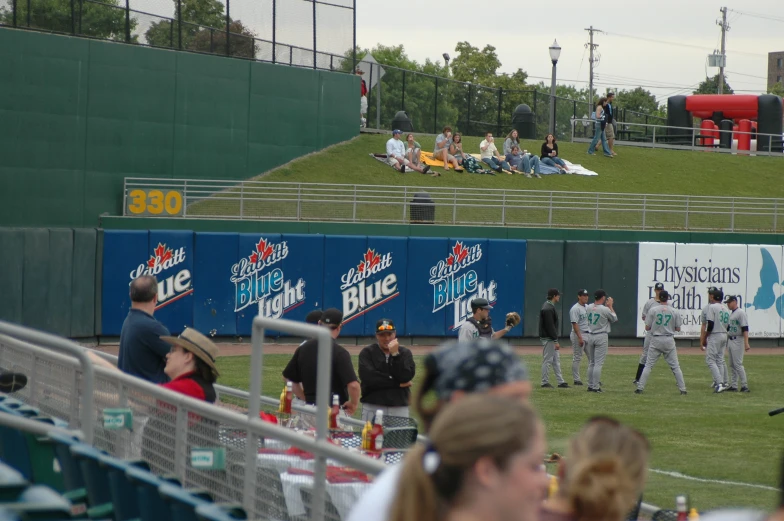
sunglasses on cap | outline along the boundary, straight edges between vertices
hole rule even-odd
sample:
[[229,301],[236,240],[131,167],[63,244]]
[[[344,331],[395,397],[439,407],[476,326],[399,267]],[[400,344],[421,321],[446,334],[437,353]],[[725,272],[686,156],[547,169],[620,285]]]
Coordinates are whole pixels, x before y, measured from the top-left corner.
[[391,331],[395,329],[394,326],[393,326],[389,324],[381,324],[377,329],[377,331]]

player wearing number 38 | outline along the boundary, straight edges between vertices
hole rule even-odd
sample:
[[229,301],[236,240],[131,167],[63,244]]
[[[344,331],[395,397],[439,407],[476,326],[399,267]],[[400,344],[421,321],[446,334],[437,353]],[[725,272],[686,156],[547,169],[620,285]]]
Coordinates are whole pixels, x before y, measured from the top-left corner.
[[659,293],[659,304],[652,307],[646,314],[645,327],[647,334],[650,338],[650,342],[644,369],[638,383],[636,394],[642,394],[653,367],[657,361],[659,357],[663,357],[670,367],[675,377],[677,386],[682,396],[687,394],[682,372],[679,365],[674,337],[674,333],[681,330],[681,317],[678,311],[672,309],[668,304],[670,298],[667,291],[663,290]]

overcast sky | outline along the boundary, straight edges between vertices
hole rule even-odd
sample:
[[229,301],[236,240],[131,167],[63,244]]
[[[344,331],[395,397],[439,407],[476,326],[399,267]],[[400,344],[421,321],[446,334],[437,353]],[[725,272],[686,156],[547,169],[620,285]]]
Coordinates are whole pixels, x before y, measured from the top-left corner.
[[[720,29],[716,22],[720,17],[720,7],[727,6],[731,29],[727,34],[727,79],[734,90],[761,94],[766,88],[767,52],[784,50],[784,3],[780,0],[672,0],[608,2],[609,7],[602,12],[601,3],[582,0],[562,0],[547,2],[460,0],[357,0],[357,44],[369,48],[379,43],[386,45],[404,44],[407,54],[418,61],[440,59],[444,51],[454,56],[457,41],[468,41],[479,49],[488,44],[495,45],[504,73],[523,68],[536,83],[541,79],[549,84],[551,69],[548,48],[556,38],[562,50],[557,69],[559,82],[587,86],[589,72],[587,27],[592,26],[605,32],[594,36],[601,59],[595,68],[597,89],[631,89],[642,85],[664,100],[671,94],[688,93],[707,75],[715,75],[719,69],[706,68],[708,55],[720,45]],[[495,7],[489,12],[485,6]]]
[[[531,1],[508,0],[357,0],[357,45],[369,49],[377,44],[392,45],[403,44],[408,55],[421,63],[427,58],[443,61],[442,54],[447,51],[453,57],[457,41],[467,41],[480,49],[488,44],[495,46],[502,65],[501,73],[523,68],[535,83],[543,79],[549,85],[551,70],[548,48],[556,38],[563,50],[558,65],[558,82],[587,87],[589,72],[586,28],[592,26],[601,30],[595,37],[601,59],[595,68],[597,89],[631,89],[643,85],[663,101],[671,94],[690,93],[707,75],[714,76],[719,69],[707,68],[707,56],[720,45],[719,8],[726,5],[731,28],[727,37],[727,79],[734,90],[758,94],[766,90],[767,52],[784,50],[784,0],[666,0],[605,2],[609,7],[603,11],[600,3],[581,0]],[[312,49],[312,3],[305,0],[277,0],[277,37],[279,42]],[[351,47],[352,11],[317,4],[319,50],[341,54]],[[273,0],[231,0],[231,17],[240,19],[262,39],[271,39]],[[173,0],[130,0],[131,9],[168,17],[174,16]],[[140,15],[138,31],[143,33],[156,18]],[[351,7],[353,0],[322,0],[329,3]]]

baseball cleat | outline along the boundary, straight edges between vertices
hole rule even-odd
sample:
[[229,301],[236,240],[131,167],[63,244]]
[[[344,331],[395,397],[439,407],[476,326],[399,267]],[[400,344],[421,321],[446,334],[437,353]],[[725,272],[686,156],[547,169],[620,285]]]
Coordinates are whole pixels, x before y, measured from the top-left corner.
[[745,386],[740,389],[740,392],[746,393],[750,393],[750,389],[746,386]]
[[633,385],[635,385],[639,384],[639,380],[635,379],[633,382]]
[[717,384],[716,389],[715,387],[714,393],[721,393],[725,391],[726,389],[723,384]]
[[568,383],[564,382],[560,384],[558,384],[558,388],[569,388],[569,387]]
[[574,385],[577,386],[583,386],[583,382],[578,380],[579,381],[574,381]]
[[680,391],[680,395],[687,395],[687,391]]
[[551,384],[547,383],[541,385],[541,388],[553,388],[553,386]]
[[734,387],[729,387],[724,391],[729,392],[738,392],[738,388],[733,386]]
[[637,389],[633,392],[636,394],[643,394],[643,390],[639,389]]

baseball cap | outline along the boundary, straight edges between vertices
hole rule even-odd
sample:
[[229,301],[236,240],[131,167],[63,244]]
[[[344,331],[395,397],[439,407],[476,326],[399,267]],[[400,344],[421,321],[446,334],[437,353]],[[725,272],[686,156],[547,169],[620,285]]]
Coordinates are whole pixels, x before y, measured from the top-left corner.
[[428,372],[434,379],[433,389],[440,400],[448,400],[454,391],[475,392],[482,392],[503,384],[528,380],[528,372],[523,363],[507,345],[497,341],[480,338],[471,341],[463,342],[449,342],[428,356],[425,361]]
[[323,312],[320,321],[322,324],[331,326],[336,327],[340,325],[343,319],[343,313],[339,310],[335,308],[329,308]]
[[668,292],[666,290],[662,290],[659,295],[659,301],[661,302],[665,302],[669,300],[670,296]]
[[599,289],[594,292],[594,298],[597,300],[607,296],[606,292],[602,289]]
[[392,131],[392,133],[393,135],[402,134],[402,131],[398,129],[396,129]]
[[734,295],[728,295],[726,298],[725,302],[724,302],[725,304],[733,301],[737,301],[737,297]]
[[655,290],[664,290],[664,284],[660,282],[657,282],[654,287]]
[[548,290],[548,295],[547,293],[548,299],[551,298],[552,298],[556,296],[559,296],[560,294],[559,290],[555,288],[552,288]]
[[494,308],[490,305],[487,299],[481,298],[476,298],[471,301],[471,306],[472,310],[481,309],[485,309],[490,310]]
[[713,286],[708,288],[708,294],[711,295],[715,296],[718,300],[722,299],[724,295],[722,290],[716,287],[713,287]]
[[323,312],[320,310],[312,310],[305,318],[305,322],[307,323],[314,324],[318,324],[322,317]]
[[375,329],[376,333],[387,332],[391,332],[396,330],[394,322],[392,320],[384,318],[377,321]]
[[585,296],[589,295],[587,289],[579,289],[577,293],[578,296]]

